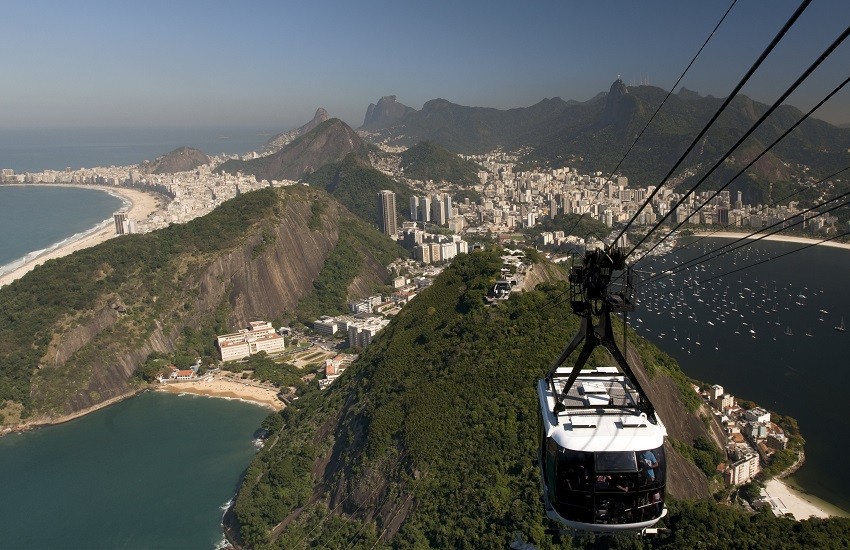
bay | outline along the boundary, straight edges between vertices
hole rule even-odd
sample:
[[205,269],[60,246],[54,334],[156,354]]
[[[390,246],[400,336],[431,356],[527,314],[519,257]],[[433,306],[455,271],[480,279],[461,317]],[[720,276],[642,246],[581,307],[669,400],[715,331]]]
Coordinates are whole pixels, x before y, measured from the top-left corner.
[[843,509],[850,510],[850,474],[844,458],[850,451],[850,443],[842,436],[850,432],[850,415],[846,414],[844,382],[850,333],[837,331],[834,327],[850,321],[850,293],[846,293],[846,281],[850,280],[850,250],[816,246],[801,250],[806,245],[762,240],[696,268],[685,270],[671,277],[652,281],[651,271],[657,273],[732,242],[727,239],[709,238],[655,261],[645,261],[639,294],[640,304],[630,320],[633,327],[677,360],[686,374],[698,380],[723,386],[727,392],[797,419],[805,441],[806,463],[790,480],[804,490]]
[[212,548],[222,540],[222,507],[234,494],[241,476],[255,452],[252,437],[269,410],[244,402],[149,392],[64,424],[0,438],[0,515],[4,521],[1,545],[6,548],[32,549],[97,548]]
[[0,268],[33,252],[48,248],[78,233],[86,231],[111,218],[113,213],[121,209],[124,203],[120,198],[100,190],[52,186],[22,185],[0,185]]

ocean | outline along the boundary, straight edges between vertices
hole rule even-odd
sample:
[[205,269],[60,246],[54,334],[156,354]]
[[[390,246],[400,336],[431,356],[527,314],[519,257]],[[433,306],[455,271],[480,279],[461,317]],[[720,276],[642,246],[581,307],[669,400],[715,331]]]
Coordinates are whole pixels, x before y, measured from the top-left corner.
[[98,167],[135,165],[147,160],[152,160],[182,146],[194,147],[209,155],[228,154],[240,154],[252,151],[259,151],[271,136],[283,130],[236,127],[178,128],[45,128],[8,130],[0,133],[0,169],[5,168],[13,169],[17,173]]
[[[849,366],[850,333],[834,329],[850,321],[850,295],[846,291],[846,281],[850,280],[850,250],[816,246],[773,260],[769,259],[799,249],[805,245],[762,240],[696,269],[690,269],[672,277],[645,283],[638,288],[639,307],[629,318],[635,330],[675,358],[687,375],[701,381],[722,385],[727,392],[797,419],[805,441],[806,463],[789,479],[794,485],[850,512],[850,473],[844,460],[850,449],[843,436],[850,432],[850,416],[846,412],[843,378]],[[640,275],[646,281],[651,281],[650,272],[657,272],[733,241],[725,239],[708,238],[652,264],[644,262],[646,272]],[[708,279],[750,265],[755,267],[712,280]]]
[[3,519],[1,547],[33,550],[69,548],[155,548],[160,549],[213,548],[223,542],[221,517],[255,451],[254,434],[270,410],[246,403],[212,398],[149,392],[69,422],[0,438],[0,515]]
[[112,214],[124,207],[124,201],[120,198],[98,190],[63,187],[0,185],[0,274],[10,271],[23,263],[28,257],[60,245],[102,223],[111,222]]

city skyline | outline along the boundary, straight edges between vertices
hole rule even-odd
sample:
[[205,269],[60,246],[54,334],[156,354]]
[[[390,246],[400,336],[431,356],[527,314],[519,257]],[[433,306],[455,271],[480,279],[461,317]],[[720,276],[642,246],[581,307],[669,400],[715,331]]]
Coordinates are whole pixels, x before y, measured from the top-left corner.
[[[354,4],[327,2],[292,7],[261,1],[242,5],[188,1],[177,4],[160,2],[130,5],[93,1],[73,5],[54,1],[12,2],[2,6],[7,46],[0,53],[7,84],[0,110],[0,128],[207,126],[250,126],[281,130],[304,124],[320,106],[355,127],[361,125],[368,104],[387,94],[416,109],[429,99],[442,98],[464,105],[505,109],[531,105],[548,97],[586,101],[620,77],[629,85],[646,83],[669,90],[731,2],[666,4],[620,2],[603,8],[584,4],[552,3],[530,6],[504,2],[437,3],[410,7],[375,1]],[[740,0],[680,85],[705,95],[726,96],[799,4],[786,0],[769,4]],[[850,4],[836,0],[814,1],[742,92],[760,102],[771,103],[850,22]],[[846,76],[850,50],[846,43],[786,102],[805,111]],[[850,92],[844,90],[814,115],[835,124],[850,124]]]

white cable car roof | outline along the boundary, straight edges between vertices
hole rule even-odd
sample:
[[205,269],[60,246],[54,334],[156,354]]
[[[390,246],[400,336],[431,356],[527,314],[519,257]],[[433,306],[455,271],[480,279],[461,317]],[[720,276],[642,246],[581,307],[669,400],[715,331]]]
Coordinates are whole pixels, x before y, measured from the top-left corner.
[[[623,375],[614,368],[603,367],[593,371],[585,371],[578,376],[569,393],[562,401],[568,408],[556,416],[553,412],[556,402],[551,387],[544,378],[538,382],[538,394],[546,436],[553,439],[559,446],[572,450],[590,452],[638,451],[660,447],[667,432],[660,418],[654,425],[637,407],[637,392]],[[555,387],[561,394],[567,377],[566,373],[556,372],[554,378]],[[628,407],[617,408],[610,404]]]

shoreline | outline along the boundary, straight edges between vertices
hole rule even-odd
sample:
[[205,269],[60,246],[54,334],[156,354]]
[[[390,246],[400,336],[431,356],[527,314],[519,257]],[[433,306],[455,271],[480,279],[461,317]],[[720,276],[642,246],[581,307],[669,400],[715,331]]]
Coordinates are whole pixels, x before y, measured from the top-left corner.
[[763,491],[769,500],[778,501],[784,510],[792,514],[797,521],[815,517],[820,518],[839,517],[850,518],[850,513],[833,504],[826,501],[793,485],[784,479],[772,478],[767,482]]
[[43,416],[38,418],[29,419],[21,424],[4,428],[0,432],[0,437],[14,433],[21,433],[37,429],[63,424],[131,398],[143,393],[148,388],[138,388],[106,400],[90,407],[76,412],[52,418]]
[[[823,239],[815,239],[815,238],[776,234],[763,237],[756,235],[749,236],[747,240],[753,240],[758,239],[768,241],[772,241],[801,244],[814,244],[821,246],[850,250],[850,243],[845,243],[832,241],[820,242]],[[694,232],[692,236],[697,237],[712,238],[735,239],[739,239],[750,234],[727,231],[720,231],[715,233],[711,232]]]
[[151,387],[155,391],[176,394],[189,394],[208,397],[243,401],[269,408],[275,411],[280,411],[286,406],[277,396],[280,390],[274,387],[261,385],[254,382],[250,383],[239,378],[219,374],[217,375],[207,375],[194,381],[164,383]]
[[[69,237],[67,240],[55,243],[33,256],[27,255],[6,265],[13,265],[23,260],[23,263],[4,273],[0,272],[0,288],[20,278],[33,269],[51,259],[59,258],[80,250],[97,245],[116,236],[112,219],[101,222],[88,230]],[[160,197],[140,190],[120,187],[74,184],[2,184],[11,186],[68,187],[99,190],[121,199],[124,203],[124,207],[128,212],[128,217],[138,220],[144,220],[158,210]]]

